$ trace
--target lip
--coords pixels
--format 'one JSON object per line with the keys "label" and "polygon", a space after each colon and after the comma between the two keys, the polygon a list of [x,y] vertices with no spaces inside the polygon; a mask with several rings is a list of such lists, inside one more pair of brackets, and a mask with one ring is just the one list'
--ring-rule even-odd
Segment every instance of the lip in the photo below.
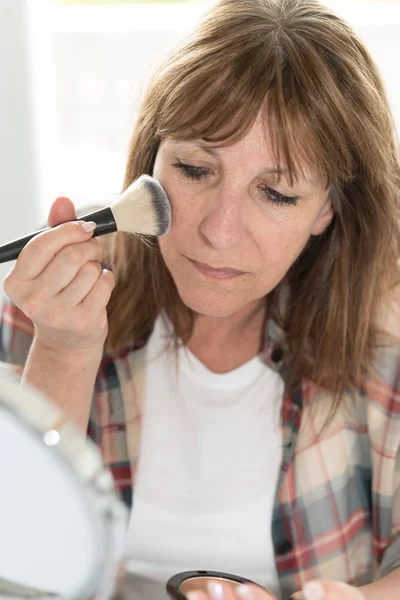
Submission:
{"label": "lip", "polygon": [[225,279],[231,279],[239,276],[244,274],[244,272],[234,269],[226,267],[217,268],[207,264],[188,258],[188,259],[204,276],[209,278],[222,280]]}

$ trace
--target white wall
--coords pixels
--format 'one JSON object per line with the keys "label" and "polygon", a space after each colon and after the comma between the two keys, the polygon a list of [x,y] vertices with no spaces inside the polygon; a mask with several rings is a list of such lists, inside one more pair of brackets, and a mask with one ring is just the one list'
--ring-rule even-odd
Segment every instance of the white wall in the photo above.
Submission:
{"label": "white wall", "polygon": [[[1,192],[0,242],[2,243],[22,234],[30,229],[37,218],[39,193],[38,172],[39,163],[35,147],[33,93],[31,82],[31,73],[28,26],[26,16],[26,0],[0,0],[0,67],[1,81],[0,106],[0,172]],[[0,272],[5,273],[9,267],[3,265]]]}
{"label": "white wall", "polygon": [[[0,99],[0,174],[2,186],[0,229],[0,244],[34,229],[45,218],[51,201],[59,193],[69,194],[79,206],[103,199],[104,194],[118,192],[121,187],[128,141],[131,133],[139,97],[153,65],[173,42],[184,34],[200,16],[208,3],[102,6],[52,6],[48,0],[0,0],[0,71],[3,75]],[[331,5],[349,19],[366,43],[382,72],[397,123],[400,129],[400,79],[397,75],[400,52],[400,3],[383,2],[343,2],[328,0]],[[0,266],[0,278],[10,266]]]}

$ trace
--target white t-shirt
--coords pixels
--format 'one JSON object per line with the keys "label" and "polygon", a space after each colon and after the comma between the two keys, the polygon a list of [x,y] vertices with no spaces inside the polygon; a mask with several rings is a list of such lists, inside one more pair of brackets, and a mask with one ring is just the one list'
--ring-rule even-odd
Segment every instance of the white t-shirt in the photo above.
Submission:
{"label": "white t-shirt", "polygon": [[282,450],[280,415],[284,384],[280,376],[268,367],[257,357],[229,373],[217,375],[208,369],[185,347],[180,347],[178,352],[179,370],[177,370],[173,350],[165,350],[170,324],[160,315],[148,344],[131,355],[135,383],[143,410],[141,448],[126,550],[127,570],[164,583],[175,573],[190,570],[219,570],[246,577],[278,593],[277,576],[271,534],[271,519]]}

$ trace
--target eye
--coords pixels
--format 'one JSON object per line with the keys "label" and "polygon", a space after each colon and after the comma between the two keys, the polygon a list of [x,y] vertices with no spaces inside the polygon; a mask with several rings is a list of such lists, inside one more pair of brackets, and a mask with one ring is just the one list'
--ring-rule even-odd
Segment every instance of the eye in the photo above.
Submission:
{"label": "eye", "polygon": [[[284,205],[290,205],[297,206],[299,197],[295,196],[286,196],[275,190],[267,186],[260,186],[261,191],[267,200],[279,206]],[[173,166],[180,171],[185,178],[192,180],[201,180],[206,178],[210,174],[209,170],[203,167],[200,167],[183,163],[180,160],[178,163],[174,163]]]}
{"label": "eye", "polygon": [[296,206],[298,203],[299,197],[295,196],[291,197],[292,196],[286,196],[275,190],[267,186],[261,186],[262,193],[264,194],[269,201],[277,205],[289,205]]}
{"label": "eye", "polygon": [[193,180],[200,180],[207,177],[209,170],[203,167],[201,167],[185,164],[179,161],[179,162],[172,165],[180,171],[185,178]]}

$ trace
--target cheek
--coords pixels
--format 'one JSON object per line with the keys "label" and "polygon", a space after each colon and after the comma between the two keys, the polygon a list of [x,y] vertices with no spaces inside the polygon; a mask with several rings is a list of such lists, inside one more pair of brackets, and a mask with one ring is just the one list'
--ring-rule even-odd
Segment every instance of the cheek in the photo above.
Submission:
{"label": "cheek", "polygon": [[297,220],[296,222],[287,222],[284,226],[275,224],[272,227],[270,223],[264,228],[263,235],[258,235],[257,240],[257,244],[261,260],[261,268],[259,274],[259,282],[260,288],[272,290],[286,274],[302,252],[308,241],[310,236],[311,225],[305,222],[301,223]]}
{"label": "cheek", "polygon": [[159,247],[166,263],[171,265],[169,261],[173,260],[183,247],[187,247],[189,242],[193,242],[194,240],[195,225],[188,211],[179,209],[171,201],[172,209],[172,221],[170,230],[167,234],[159,239]]}
{"label": "cheek", "polygon": [[198,231],[201,220],[201,214],[198,205],[191,203],[187,196],[181,196],[175,194],[170,196],[172,212],[172,220],[171,227],[167,235],[159,239],[160,246],[161,250],[164,255],[171,254],[177,251],[181,245],[186,248],[198,240]]}
{"label": "cheek", "polygon": [[181,183],[179,181],[178,174],[171,170],[161,150],[159,153],[154,164],[153,175],[161,184],[166,192],[171,204],[172,222],[170,231],[166,237],[171,238],[176,237],[181,231],[189,228],[196,219],[196,204],[187,192],[183,192]]}
{"label": "cheek", "polygon": [[257,229],[257,234],[258,246],[263,256],[268,255],[276,259],[278,263],[283,261],[288,258],[297,256],[307,242],[311,234],[312,224],[308,219],[304,219],[296,218],[296,215],[291,215],[291,217],[280,221],[275,220],[273,221],[269,220],[261,224]]}
{"label": "cheek", "polygon": [[181,196],[176,194],[171,198],[172,216],[171,232],[175,235],[188,230],[193,231],[199,224],[201,217],[201,213],[199,205],[192,201],[188,195],[183,195]]}

